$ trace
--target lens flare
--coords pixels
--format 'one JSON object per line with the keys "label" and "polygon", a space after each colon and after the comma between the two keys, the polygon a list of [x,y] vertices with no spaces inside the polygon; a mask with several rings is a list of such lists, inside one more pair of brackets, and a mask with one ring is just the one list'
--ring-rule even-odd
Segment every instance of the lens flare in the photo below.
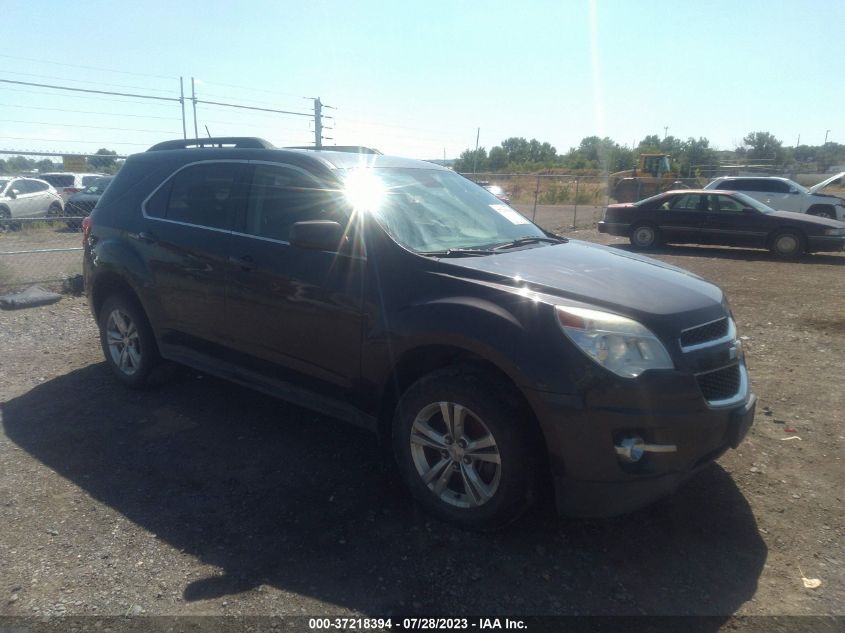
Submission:
{"label": "lens flare", "polygon": [[380,206],[386,193],[384,184],[373,168],[360,167],[350,170],[344,180],[344,195],[350,203],[354,210],[360,212],[377,210]]}

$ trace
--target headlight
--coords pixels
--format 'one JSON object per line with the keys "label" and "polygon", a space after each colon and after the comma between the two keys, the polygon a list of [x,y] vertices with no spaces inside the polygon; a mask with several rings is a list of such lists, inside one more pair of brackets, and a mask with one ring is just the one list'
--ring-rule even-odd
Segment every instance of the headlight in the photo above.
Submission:
{"label": "headlight", "polygon": [[634,320],[615,314],[584,308],[556,306],[557,319],[565,335],[594,361],[605,368],[625,378],[635,378],[648,369],[672,369],[674,365],[665,348],[652,332]]}
{"label": "headlight", "polygon": [[832,236],[841,236],[845,235],[845,228],[831,228],[825,230],[825,235]]}

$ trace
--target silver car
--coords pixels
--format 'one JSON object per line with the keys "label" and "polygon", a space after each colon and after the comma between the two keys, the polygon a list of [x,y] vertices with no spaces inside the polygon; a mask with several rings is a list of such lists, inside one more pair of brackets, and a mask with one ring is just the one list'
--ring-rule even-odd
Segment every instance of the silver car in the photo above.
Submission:
{"label": "silver car", "polygon": [[0,219],[7,218],[20,218],[54,216],[61,216],[63,212],[63,200],[50,183],[38,179],[22,177],[6,177],[0,176]]}

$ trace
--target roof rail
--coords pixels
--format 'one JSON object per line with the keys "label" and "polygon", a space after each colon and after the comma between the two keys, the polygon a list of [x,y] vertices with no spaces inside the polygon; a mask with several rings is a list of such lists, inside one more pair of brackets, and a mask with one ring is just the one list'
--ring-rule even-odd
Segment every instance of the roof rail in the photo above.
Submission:
{"label": "roof rail", "polygon": [[283,149],[311,150],[314,151],[330,151],[367,154],[381,155],[383,153],[376,149],[363,146],[326,146],[319,148],[312,146],[290,146]]}
{"label": "roof rail", "polygon": [[147,151],[204,148],[214,147],[219,148],[254,149],[273,149],[276,147],[264,139],[254,137],[211,137],[213,138],[190,139],[179,139],[161,142],[150,147]]}

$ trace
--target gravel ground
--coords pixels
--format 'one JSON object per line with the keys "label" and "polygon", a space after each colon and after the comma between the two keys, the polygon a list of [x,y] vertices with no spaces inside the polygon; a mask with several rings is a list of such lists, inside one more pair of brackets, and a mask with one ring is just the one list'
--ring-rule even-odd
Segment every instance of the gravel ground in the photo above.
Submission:
{"label": "gravel ground", "polygon": [[[843,534],[843,384],[845,380],[845,255],[814,256],[801,263],[773,262],[764,252],[687,247],[662,250],[654,256],[697,272],[720,284],[729,294],[745,342],[754,389],[760,398],[756,423],[743,445],[697,476],[675,496],[629,516],[603,521],[562,520],[543,507],[505,533],[482,535],[459,532],[424,516],[396,483],[371,436],[338,422],[185,369],[165,369],[156,388],[132,393],[112,380],[102,361],[94,325],[83,298],[69,297],[51,306],[0,314],[0,527],[0,615],[249,614],[386,614],[411,611],[430,614],[655,614],[764,615],[845,614],[845,552]],[[621,245],[626,241],[579,230],[572,236]],[[802,576],[822,580],[817,589],[804,588]]]}

